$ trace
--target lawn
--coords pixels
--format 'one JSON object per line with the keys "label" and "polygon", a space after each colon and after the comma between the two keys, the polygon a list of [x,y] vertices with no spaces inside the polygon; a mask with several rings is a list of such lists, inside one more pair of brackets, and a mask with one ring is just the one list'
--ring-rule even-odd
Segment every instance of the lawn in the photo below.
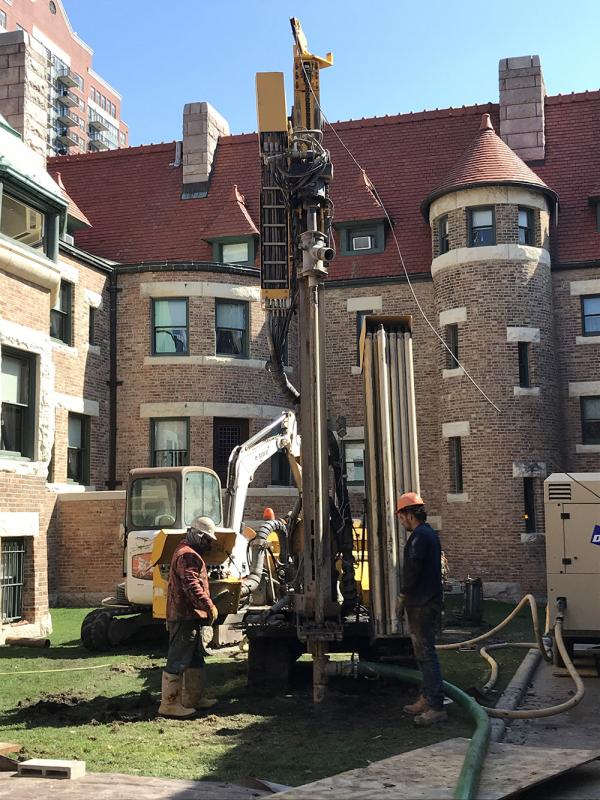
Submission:
{"label": "lawn", "polygon": [[[212,656],[208,664],[209,682],[220,703],[206,715],[188,722],[156,718],[161,676],[166,654],[163,645],[154,645],[151,652],[131,648],[107,655],[89,654],[79,643],[79,628],[87,609],[56,609],[52,612],[54,628],[50,649],[0,648],[0,740],[18,742],[24,747],[20,757],[85,759],[89,771],[233,781],[255,776],[294,786],[453,736],[470,736],[473,724],[459,708],[449,707],[450,721],[436,729],[420,730],[401,713],[402,705],[415,694],[411,687],[361,680],[332,683],[326,701],[319,707],[312,706],[309,663],[299,665],[299,678],[286,695],[263,695],[247,688],[245,655],[229,650]],[[486,682],[489,668],[476,654],[443,653],[442,664],[445,678],[465,689]],[[523,655],[523,651],[502,653],[500,690],[507,683]],[[485,602],[485,617],[490,627],[509,612],[511,605]],[[506,638],[531,639],[527,617],[524,613],[508,629]]]}

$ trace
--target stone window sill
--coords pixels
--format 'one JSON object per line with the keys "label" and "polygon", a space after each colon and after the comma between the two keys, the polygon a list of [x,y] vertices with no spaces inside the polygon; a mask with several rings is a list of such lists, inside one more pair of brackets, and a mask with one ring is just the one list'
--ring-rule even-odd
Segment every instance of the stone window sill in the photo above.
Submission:
{"label": "stone window sill", "polygon": [[351,368],[351,372],[352,376],[361,375],[361,367],[354,364]]}
{"label": "stone window sill", "polygon": [[465,492],[461,493],[450,493],[446,495],[447,502],[452,503],[461,503],[470,502],[469,494]]}
{"label": "stone window sill", "polygon": [[600,453],[600,444],[576,444],[576,454],[596,453]]}
{"label": "stone window sill", "polygon": [[464,375],[464,368],[460,367],[457,367],[449,369],[442,369],[442,375],[443,379],[447,379]]}
{"label": "stone window sill", "polygon": [[600,336],[576,336],[576,345],[589,345],[600,344]]}
{"label": "stone window sill", "polygon": [[540,387],[526,387],[514,386],[514,396],[540,396]]}

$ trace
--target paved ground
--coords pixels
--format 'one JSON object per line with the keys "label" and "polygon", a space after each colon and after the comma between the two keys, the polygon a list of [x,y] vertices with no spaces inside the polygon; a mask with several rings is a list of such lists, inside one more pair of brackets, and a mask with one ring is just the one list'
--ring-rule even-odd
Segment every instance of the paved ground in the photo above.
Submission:
{"label": "paved ground", "polygon": [[[586,693],[580,704],[570,711],[556,716],[537,720],[515,721],[510,724],[503,741],[510,744],[524,744],[535,747],[559,747],[600,749],[600,678],[584,678]],[[600,760],[584,767],[580,767],[539,787],[519,794],[521,800],[600,800]],[[553,676],[551,666],[542,663],[536,673],[532,688],[523,707],[531,708],[555,705],[574,693],[573,683],[570,678]]]}

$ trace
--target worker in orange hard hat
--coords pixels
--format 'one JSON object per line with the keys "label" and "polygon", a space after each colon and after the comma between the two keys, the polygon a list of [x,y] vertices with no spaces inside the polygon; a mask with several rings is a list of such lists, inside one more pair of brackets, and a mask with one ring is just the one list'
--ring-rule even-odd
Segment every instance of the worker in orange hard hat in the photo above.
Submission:
{"label": "worker in orange hard hat", "polygon": [[397,600],[397,609],[399,616],[406,610],[415,657],[422,674],[423,684],[422,693],[415,703],[405,706],[404,711],[415,718],[416,724],[426,726],[440,722],[448,718],[444,708],[444,691],[441,670],[435,647],[435,634],[441,615],[443,600],[441,565],[441,546],[437,532],[427,522],[427,514],[423,498],[415,492],[406,492],[397,501],[397,514],[402,525],[410,534],[404,548],[404,561],[401,590]]}
{"label": "worker in orange hard hat", "polygon": [[275,514],[273,509],[269,507],[265,507],[263,511],[263,519],[266,520],[274,520],[275,518]]}

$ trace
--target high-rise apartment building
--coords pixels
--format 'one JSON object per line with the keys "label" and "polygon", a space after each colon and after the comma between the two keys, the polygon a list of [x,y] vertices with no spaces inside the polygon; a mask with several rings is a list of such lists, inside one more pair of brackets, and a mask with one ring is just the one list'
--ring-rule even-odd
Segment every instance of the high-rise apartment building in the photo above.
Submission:
{"label": "high-rise apartment building", "polygon": [[121,119],[121,95],[92,69],[93,51],[73,30],[60,0],[0,0],[0,111],[31,147],[44,155],[62,155],[118,148],[128,145],[128,129]]}

